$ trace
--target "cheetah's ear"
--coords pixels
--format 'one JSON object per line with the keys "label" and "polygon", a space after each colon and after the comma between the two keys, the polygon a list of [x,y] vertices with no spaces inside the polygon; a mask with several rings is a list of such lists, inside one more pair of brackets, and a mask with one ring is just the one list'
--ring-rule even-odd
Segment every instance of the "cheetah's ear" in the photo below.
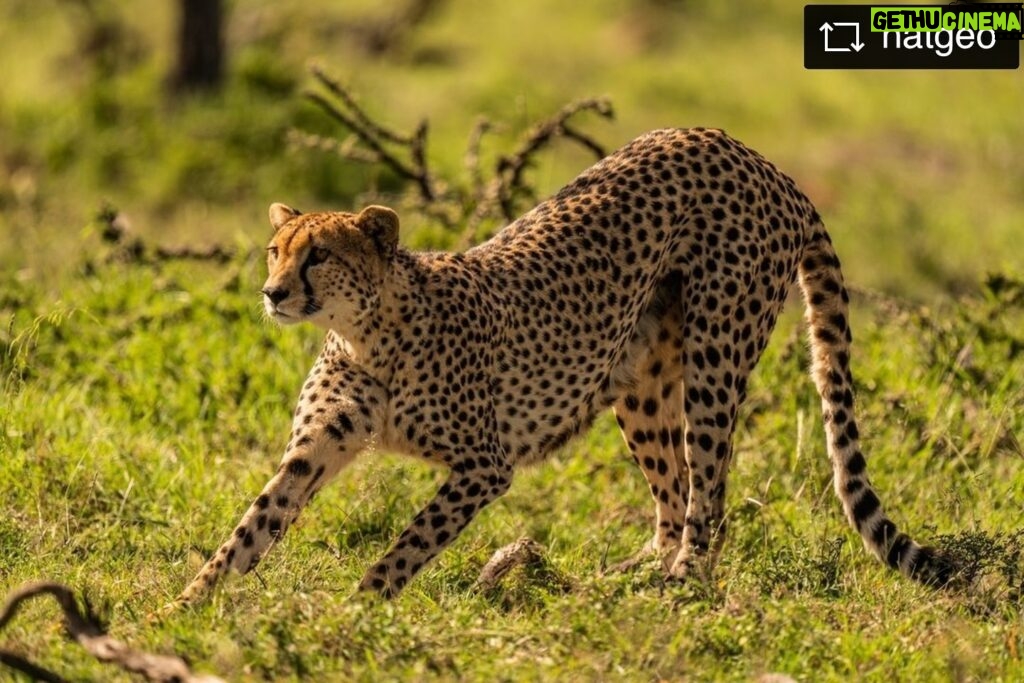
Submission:
{"label": "cheetah's ear", "polygon": [[391,257],[397,248],[399,231],[399,218],[395,211],[387,207],[372,205],[363,209],[356,218],[356,224],[359,230],[369,237],[373,242],[381,256],[387,259]]}
{"label": "cheetah's ear", "polygon": [[301,212],[286,205],[281,203],[272,203],[269,209],[269,218],[272,225],[276,231],[280,230],[284,225],[297,216],[301,215]]}

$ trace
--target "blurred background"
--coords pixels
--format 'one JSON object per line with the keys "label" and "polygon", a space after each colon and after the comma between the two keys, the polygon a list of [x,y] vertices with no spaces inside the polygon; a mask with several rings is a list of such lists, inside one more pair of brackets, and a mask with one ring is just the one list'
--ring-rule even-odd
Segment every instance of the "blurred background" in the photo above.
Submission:
{"label": "blurred background", "polygon": [[[0,596],[24,581],[52,576],[116,605],[116,632],[153,651],[185,653],[202,667],[242,678],[332,680],[753,680],[766,671],[784,671],[804,680],[969,680],[1024,680],[1020,621],[1024,418],[1024,81],[1018,71],[806,71],[803,67],[803,5],[789,0],[512,0],[0,0]],[[595,160],[583,137],[610,151],[654,127],[720,126],[794,177],[823,215],[853,288],[856,386],[873,479],[902,526],[1003,573],[976,591],[938,596],[887,574],[853,539],[834,499],[817,394],[807,379],[799,305],[791,306],[754,376],[738,428],[730,497],[730,538],[715,586],[665,587],[660,578],[600,576],[605,565],[633,554],[650,537],[650,495],[609,414],[550,464],[527,472],[388,610],[364,610],[349,591],[439,485],[438,471],[387,455],[364,459],[324,492],[279,554],[201,609],[155,628],[141,618],[184,586],[277,465],[294,396],[324,334],[311,326],[282,329],[264,319],[261,303],[268,204],[279,200],[305,210],[351,210],[369,201],[390,203],[401,211],[404,243],[417,248],[456,248],[465,243],[462,225],[416,204],[421,191],[395,168],[416,168],[407,145],[387,143],[404,165],[353,161],[367,145],[345,146],[351,132],[308,95],[326,96],[368,131],[375,123],[407,136],[428,121],[425,155],[432,190],[461,202],[474,191],[465,156],[482,115],[494,124],[480,142],[479,165],[487,177],[537,126],[571,101],[607,96],[616,117],[585,109],[570,119],[579,139],[551,139],[531,158],[513,216],[558,189]],[[4,646],[58,667],[71,680],[108,680],[109,674],[64,640],[49,608],[34,610],[2,633]],[[495,548],[524,534],[547,546],[554,577],[522,571],[498,594],[481,599],[468,586]],[[364,120],[327,86],[334,81],[365,114]],[[495,219],[480,223],[477,237],[498,226]],[[317,80],[313,63],[335,80]]]}
{"label": "blurred background", "polygon": [[[573,98],[609,96],[617,113],[613,122],[582,113],[575,125],[611,150],[652,127],[701,125],[724,128],[793,175],[826,219],[853,283],[917,299],[973,289],[988,271],[1020,273],[1024,268],[1020,241],[1024,224],[1024,82],[1019,71],[812,72],[802,68],[802,4],[777,0],[723,3],[693,0],[630,0],[475,2],[464,0],[398,0],[394,2],[306,0],[3,0],[0,13],[0,268],[24,281],[52,282],[98,239],[98,216],[115,208],[133,231],[160,245],[203,244],[261,245],[270,232],[264,215],[270,201],[283,201],[304,209],[351,209],[367,198],[401,194],[403,182],[388,168],[297,145],[292,130],[344,138],[347,132],[302,94],[314,84],[307,67],[315,61],[347,87],[374,119],[404,132],[429,119],[428,161],[439,178],[460,176],[469,132],[481,114],[497,124],[481,148],[486,159],[508,152],[519,135]],[[594,160],[586,149],[563,141],[546,148],[528,177],[541,197],[557,189]],[[405,242],[420,247],[453,246],[453,240],[428,217],[405,210]]]}

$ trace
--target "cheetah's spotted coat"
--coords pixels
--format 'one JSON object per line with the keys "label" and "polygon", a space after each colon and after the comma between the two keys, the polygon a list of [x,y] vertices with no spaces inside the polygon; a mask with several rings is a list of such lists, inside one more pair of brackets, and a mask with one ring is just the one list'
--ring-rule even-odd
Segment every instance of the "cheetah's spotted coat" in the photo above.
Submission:
{"label": "cheetah's spotted coat", "polygon": [[360,213],[300,213],[277,203],[270,210],[276,233],[268,250],[269,276],[264,290],[266,310],[281,323],[310,321],[328,330],[326,342],[302,390],[282,465],[227,540],[177,600],[192,603],[231,568],[245,573],[254,567],[317,491],[370,444],[443,463],[450,472],[443,486],[363,580],[360,586],[391,597],[455,538],[481,509],[508,490],[516,466],[545,457],[588,426],[599,411],[612,406],[629,449],[646,477],[656,506],[654,548],[671,576],[681,578],[713,561],[725,532],[724,500],[737,409],[792,284],[797,279],[807,304],[815,383],[821,396],[835,488],[848,518],[871,551],[889,565],[925,582],[948,581],[950,568],[935,552],[917,545],[888,519],[868,481],[854,416],[846,290],[829,237],[809,200],[773,164],[719,130],[694,129],[651,131],[605,159],[489,241],[463,254],[409,252],[398,246],[398,217],[389,209],[371,206]]}

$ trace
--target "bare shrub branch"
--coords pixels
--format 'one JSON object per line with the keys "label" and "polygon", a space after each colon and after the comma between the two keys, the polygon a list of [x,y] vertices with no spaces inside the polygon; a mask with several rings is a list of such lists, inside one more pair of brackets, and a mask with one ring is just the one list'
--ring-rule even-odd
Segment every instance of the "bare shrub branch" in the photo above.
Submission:
{"label": "bare shrub branch", "polygon": [[492,170],[485,170],[481,158],[482,140],[496,126],[481,117],[470,132],[464,158],[465,178],[442,180],[431,171],[427,150],[429,123],[423,119],[412,134],[406,136],[375,120],[361,107],[352,92],[315,65],[310,72],[326,92],[310,91],[306,97],[352,134],[343,140],[292,130],[289,138],[292,143],[305,148],[331,152],[351,161],[383,165],[408,183],[414,191],[406,199],[414,208],[439,221],[448,229],[458,229],[461,234],[459,245],[465,247],[490,234],[481,235],[480,226],[488,221],[512,221],[523,208],[523,200],[536,201],[536,191],[526,178],[526,171],[534,165],[537,155],[559,138],[568,139],[588,150],[598,159],[606,155],[605,147],[568,122],[583,112],[593,112],[606,119],[614,117],[611,102],[605,98],[589,98],[573,102],[531,128],[522,138],[511,154],[499,156]]}
{"label": "bare shrub branch", "polygon": [[604,149],[590,138],[572,129],[566,129],[566,121],[582,111],[594,111],[608,119],[613,118],[613,112],[610,102],[605,98],[591,98],[573,102],[565,106],[553,116],[534,126],[521,143],[516,152],[509,156],[499,159],[495,178],[498,188],[498,197],[504,217],[508,220],[513,220],[515,216],[515,208],[512,203],[513,193],[531,189],[523,182],[523,172],[531,165],[536,154],[556,137],[565,136],[582,143],[600,159],[606,155]]}
{"label": "bare shrub branch", "polygon": [[369,116],[357,103],[354,97],[334,79],[324,72],[323,68],[315,64],[310,67],[311,74],[335,96],[340,99],[346,108],[350,111],[361,127],[378,137],[389,142],[401,145],[411,145],[414,137],[401,135],[374,122]]}
{"label": "bare shrub branch", "polygon": [[470,182],[471,192],[474,199],[478,201],[482,199],[485,191],[485,183],[480,164],[480,149],[484,135],[493,130],[493,124],[484,117],[479,117],[470,133],[464,158],[464,165]]}
{"label": "bare shrub branch", "polygon": [[[312,66],[311,71],[314,78],[338,101],[338,105],[320,92],[308,91],[306,97],[345,127],[352,131],[358,143],[362,144],[367,149],[359,149],[355,143],[346,143],[338,147],[336,151],[345,158],[365,163],[380,163],[390,168],[399,176],[413,182],[417,188],[424,203],[436,202],[440,194],[427,166],[425,149],[428,135],[428,124],[426,120],[422,120],[412,135],[404,135],[373,121],[365,111],[359,107],[354,96],[336,80],[327,75],[319,66]],[[408,149],[409,162],[404,161],[387,149],[388,144]]]}

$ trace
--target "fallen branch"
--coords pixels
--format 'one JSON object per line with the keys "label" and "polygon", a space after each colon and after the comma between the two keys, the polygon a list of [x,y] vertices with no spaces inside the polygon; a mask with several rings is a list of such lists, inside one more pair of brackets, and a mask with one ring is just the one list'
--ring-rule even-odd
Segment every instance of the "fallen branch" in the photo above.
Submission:
{"label": "fallen branch", "polygon": [[[62,610],[64,617],[64,626],[68,637],[78,643],[90,654],[101,662],[114,664],[125,671],[142,675],[147,681],[189,683],[215,683],[223,680],[216,677],[194,674],[184,660],[174,655],[149,654],[135,649],[107,635],[105,626],[87,601],[83,599],[81,607],[72,590],[62,584],[49,582],[38,582],[24,585],[9,596],[0,613],[0,631],[16,616],[22,603],[39,595],[52,595]],[[50,681],[64,681],[61,677],[30,662],[22,656],[5,651],[0,651],[0,662],[37,680]]]}

